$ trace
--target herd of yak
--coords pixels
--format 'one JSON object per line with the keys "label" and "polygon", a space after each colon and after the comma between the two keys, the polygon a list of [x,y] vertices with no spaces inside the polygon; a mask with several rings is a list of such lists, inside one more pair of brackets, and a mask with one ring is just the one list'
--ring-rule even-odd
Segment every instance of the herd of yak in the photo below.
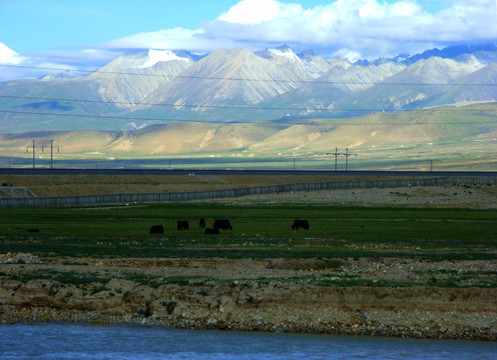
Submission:
{"label": "herd of yak", "polygon": [[[212,228],[206,228],[206,223],[204,218],[201,218],[199,222],[199,228],[205,228],[205,234],[219,234],[219,229],[226,230],[232,230],[232,225],[228,219],[218,219],[214,221]],[[293,230],[297,230],[300,228],[309,229],[309,224],[307,220],[303,219],[296,219],[291,226]],[[161,225],[155,225],[150,227],[150,234],[164,234],[164,227]],[[185,220],[178,220],[177,223],[177,230],[189,230],[189,222]]]}

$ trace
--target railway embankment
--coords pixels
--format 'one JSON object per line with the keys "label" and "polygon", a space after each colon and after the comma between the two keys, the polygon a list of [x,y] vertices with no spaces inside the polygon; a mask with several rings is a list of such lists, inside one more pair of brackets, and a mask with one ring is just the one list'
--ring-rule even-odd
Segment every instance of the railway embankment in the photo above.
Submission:
{"label": "railway embankment", "polygon": [[70,196],[25,197],[13,198],[0,198],[0,207],[21,207],[72,206],[102,205],[132,203],[159,202],[205,201],[215,199],[239,198],[247,196],[302,192],[309,192],[329,190],[374,189],[395,188],[424,187],[445,185],[454,186],[493,186],[497,184],[497,177],[461,176],[449,176],[445,177],[423,177],[396,179],[375,179],[317,182],[308,182],[236,188],[227,188],[197,191],[141,193],[128,193]]}

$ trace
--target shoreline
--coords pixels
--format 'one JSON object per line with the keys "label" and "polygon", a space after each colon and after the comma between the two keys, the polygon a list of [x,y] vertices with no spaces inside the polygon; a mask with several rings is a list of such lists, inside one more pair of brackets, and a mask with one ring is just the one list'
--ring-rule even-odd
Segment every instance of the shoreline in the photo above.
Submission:
{"label": "shoreline", "polygon": [[457,329],[441,328],[436,324],[431,327],[414,327],[402,325],[398,326],[368,325],[333,323],[326,327],[286,325],[282,326],[273,325],[264,321],[251,324],[247,323],[241,324],[210,321],[205,321],[197,319],[184,319],[178,322],[173,322],[136,316],[129,316],[109,315],[100,313],[75,310],[67,310],[61,311],[57,309],[45,308],[28,309],[8,306],[3,308],[3,312],[0,316],[0,325],[30,324],[45,323],[80,323],[108,325],[136,325],[159,326],[187,330],[243,331],[252,332],[283,333],[343,336],[389,337],[400,338],[447,340],[482,341],[496,342],[497,338],[495,331],[489,334],[486,330],[461,327]]}
{"label": "shoreline", "polygon": [[[227,283],[224,287],[210,287],[189,285],[163,285],[156,288],[134,284],[132,292],[119,294],[115,291],[121,284],[117,280],[106,289],[94,294],[78,295],[78,288],[70,285],[57,284],[49,281],[32,280],[22,284],[11,281],[0,282],[0,324],[55,322],[156,325],[183,329],[269,332],[399,337],[491,341],[497,341],[497,313],[495,303],[497,289],[466,288],[462,289],[421,288],[319,287],[311,285],[291,286],[287,283],[271,280],[264,286],[251,288],[235,281]],[[488,306],[474,306],[473,299],[479,299]]]}

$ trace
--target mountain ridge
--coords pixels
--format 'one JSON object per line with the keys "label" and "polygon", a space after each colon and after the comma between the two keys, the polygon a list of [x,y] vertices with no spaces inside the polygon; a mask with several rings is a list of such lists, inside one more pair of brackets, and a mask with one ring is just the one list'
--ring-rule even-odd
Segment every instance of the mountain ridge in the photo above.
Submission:
{"label": "mountain ridge", "polygon": [[[203,57],[180,51],[150,50],[123,54],[92,74],[78,77],[65,76],[40,79],[0,82],[0,132],[40,130],[120,130],[141,128],[155,124],[184,121],[224,122],[228,123],[277,120],[298,117],[348,117],[367,112],[417,110],[434,106],[452,106],[460,101],[474,103],[497,100],[497,74],[493,70],[495,62],[488,63],[488,59],[497,59],[497,45],[489,44],[485,46],[459,47],[428,51],[418,55],[419,59],[413,63],[384,59],[375,63],[352,63],[344,59],[325,59],[316,55],[312,51],[296,54],[287,46],[257,51],[246,49],[219,49]],[[475,92],[476,84],[464,87],[462,81],[473,81],[470,74],[486,73],[477,79],[491,84]],[[457,88],[460,95],[454,95]],[[405,59],[416,59],[412,56]]]}

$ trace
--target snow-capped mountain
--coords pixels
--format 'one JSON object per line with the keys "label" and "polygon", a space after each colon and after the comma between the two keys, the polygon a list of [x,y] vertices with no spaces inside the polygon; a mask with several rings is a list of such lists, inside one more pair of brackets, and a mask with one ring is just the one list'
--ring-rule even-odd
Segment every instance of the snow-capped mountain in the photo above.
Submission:
{"label": "snow-capped mountain", "polygon": [[86,78],[90,81],[95,81],[99,87],[99,93],[103,100],[111,102],[121,108],[131,108],[141,102],[155,90],[170,81],[190,67],[195,61],[193,56],[189,53],[185,52],[179,55],[174,52],[165,50],[163,51],[150,49],[151,50],[126,54],[119,57]]}
{"label": "snow-capped mountain", "polygon": [[256,104],[301,86],[303,81],[310,81],[331,66],[327,62],[316,65],[311,61],[299,57],[289,49],[273,49],[255,53],[248,49],[238,49],[228,50],[220,49],[202,59],[184,71],[181,76],[158,88],[144,100],[145,104],[138,105],[134,110],[140,110],[152,107],[148,104],[173,105],[175,109],[181,109],[187,106],[192,110],[204,110],[213,106],[232,105],[243,105]]}
{"label": "snow-capped mountain", "polygon": [[497,61],[497,44],[493,43],[491,44],[467,45],[459,45],[451,46],[441,49],[434,49],[428,50],[422,53],[407,57],[404,61],[405,63],[410,64],[414,63],[422,59],[426,60],[432,57],[437,57],[445,59],[453,59],[458,61],[462,61],[469,56],[474,56],[480,63],[487,64]]}
{"label": "snow-capped mountain", "polygon": [[424,106],[442,106],[447,104],[457,106],[485,102],[497,102],[497,61],[477,70],[457,79],[457,80],[444,88],[444,90],[436,94],[425,103]]}
{"label": "snow-capped mountain", "polygon": [[[113,130],[139,128],[150,124],[186,120],[231,122],[285,119],[292,117],[323,117],[346,116],[367,112],[409,110],[427,107],[496,100],[497,96],[497,74],[496,69],[497,49],[495,45],[438,49],[416,55],[366,62],[353,62],[343,59],[325,59],[309,51],[297,54],[286,45],[254,52],[248,49],[220,49],[202,57],[183,51],[157,50],[137,51],[123,54],[95,72],[86,76],[73,77],[69,73],[37,79],[0,82],[0,131],[17,132],[38,129],[106,129]],[[9,59],[18,55],[1,43],[0,49],[1,59]]]}
{"label": "snow-capped mountain", "polygon": [[[338,105],[340,107],[356,109],[366,108],[379,111],[386,110],[390,111],[395,110],[415,109],[421,101],[425,101],[436,94],[445,91],[447,85],[451,84],[458,79],[467,75],[486,66],[472,58],[465,62],[460,62],[450,59],[445,59],[438,57],[431,57],[426,60],[422,59],[392,75],[374,83],[374,85],[368,88],[350,95],[348,98],[342,100]],[[392,63],[385,63],[379,66],[381,66]]]}
{"label": "snow-capped mountain", "polygon": [[[342,100],[346,99],[359,91],[373,87],[374,85],[404,69],[406,65],[391,62],[378,65],[372,64],[365,66],[355,66],[348,61],[335,59],[334,61],[330,61],[331,68],[326,72],[314,81],[307,82],[302,86],[298,88],[271,99],[262,105],[266,108],[282,109],[286,107],[286,114],[293,116],[309,116],[323,112],[334,111]],[[275,112],[273,116],[281,116],[281,110],[280,113]]]}

